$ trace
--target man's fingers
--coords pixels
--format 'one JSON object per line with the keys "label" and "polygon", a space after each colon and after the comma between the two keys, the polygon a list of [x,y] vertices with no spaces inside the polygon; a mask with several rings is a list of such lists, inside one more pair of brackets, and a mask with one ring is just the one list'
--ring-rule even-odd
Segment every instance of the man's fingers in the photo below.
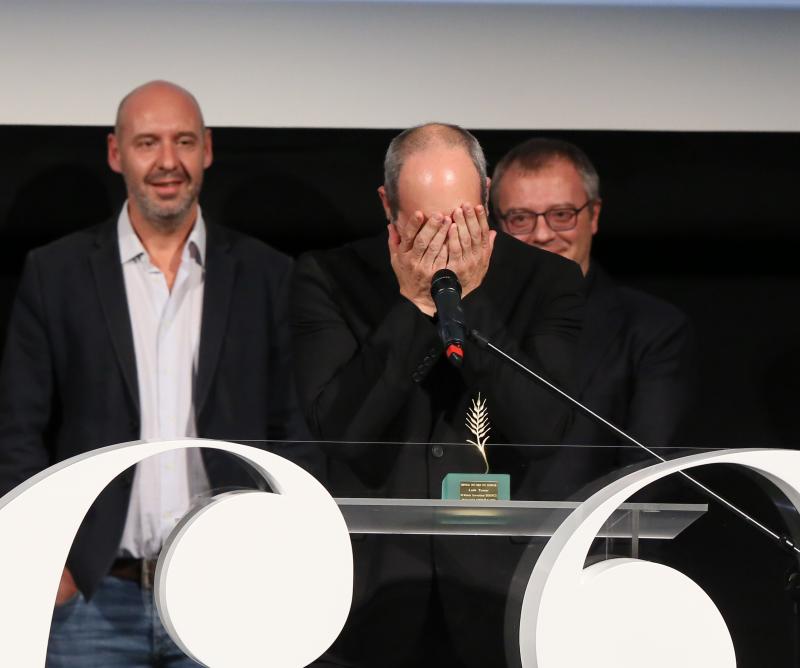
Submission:
{"label": "man's fingers", "polygon": [[457,229],[458,237],[461,247],[461,254],[466,255],[471,250],[472,242],[465,218],[461,207],[457,207],[453,214],[455,225]]}
{"label": "man's fingers", "polygon": [[439,225],[438,229],[428,245],[424,254],[420,261],[421,264],[426,267],[434,265],[443,248],[447,254],[446,242],[448,231],[452,227],[452,222],[449,217],[445,217]]}
{"label": "man's fingers", "polygon": [[398,231],[393,223],[389,223],[387,227],[388,232],[387,243],[388,248],[392,265],[394,265],[397,260],[398,255],[401,251],[402,244],[402,240]]}
{"label": "man's fingers", "polygon": [[[433,264],[433,272],[435,272],[446,267],[449,261],[449,251],[448,244],[443,243],[439,252]],[[449,233],[448,238],[449,240]],[[452,224],[451,227],[452,230]]]}
{"label": "man's fingers", "polygon": [[489,244],[489,237],[490,229],[486,210],[483,205],[477,205],[475,210],[481,231],[482,244],[484,248]]}
{"label": "man's fingers", "polygon": [[456,224],[452,224],[447,235],[448,259],[448,265],[452,266],[461,262],[463,258],[463,251],[459,235],[459,226]]}
{"label": "man's fingers", "polygon": [[433,239],[440,233],[443,225],[443,218],[441,214],[435,213],[426,221],[417,234],[414,242],[413,251],[417,261],[421,261]]}
{"label": "man's fingers", "polygon": [[471,239],[471,243],[475,250],[481,245],[482,237],[482,233],[481,226],[479,222],[474,208],[468,203],[462,205],[463,213],[469,233]]}
{"label": "man's fingers", "polygon": [[425,221],[424,214],[420,211],[416,211],[409,219],[404,232],[401,236],[402,242],[402,250],[405,252],[409,251],[414,246],[416,238]]}

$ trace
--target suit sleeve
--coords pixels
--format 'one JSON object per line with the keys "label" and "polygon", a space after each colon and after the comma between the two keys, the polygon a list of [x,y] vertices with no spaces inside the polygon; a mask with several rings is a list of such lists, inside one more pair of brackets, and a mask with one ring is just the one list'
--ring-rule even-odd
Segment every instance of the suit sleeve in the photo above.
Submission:
{"label": "suit sleeve", "polygon": [[289,293],[292,271],[292,263],[288,262],[285,270],[276,282],[272,294],[272,314],[273,334],[270,338],[270,383],[273,388],[267,408],[268,414],[268,431],[270,439],[275,440],[304,441],[310,438],[298,401],[292,361],[293,355],[288,311]]}
{"label": "suit sleeve", "polygon": [[696,344],[693,329],[687,318],[682,313],[677,313],[667,321],[660,319],[658,330],[642,337],[645,341],[636,361],[633,390],[629,403],[629,418],[626,426],[630,434],[650,446],[680,445],[687,416],[696,392]]}
{"label": "suit sleeve", "polygon": [[52,413],[53,384],[52,358],[46,322],[40,273],[35,252],[27,258],[11,314],[0,372],[0,496],[48,466],[52,459],[45,440]]}
{"label": "suit sleeve", "polygon": [[[572,388],[574,357],[583,317],[583,279],[578,266],[572,262],[546,263],[542,276],[529,289],[537,291],[534,302],[537,313],[523,333],[515,335],[495,313],[490,298],[481,287],[466,297],[463,303],[468,326],[479,330],[493,344],[568,393]],[[468,386],[481,390],[486,397],[493,427],[510,443],[560,444],[572,417],[572,408],[566,400],[492,352],[471,344],[466,350],[463,371]]]}
{"label": "suit sleeve", "polygon": [[296,366],[300,400],[308,423],[314,436],[321,439],[359,441],[379,441],[389,425],[403,408],[419,376],[418,364],[430,349],[440,350],[434,323],[411,303],[400,295],[365,341],[360,342],[345,316],[328,278],[314,256],[306,255],[297,262],[292,301],[292,322],[296,348]]}

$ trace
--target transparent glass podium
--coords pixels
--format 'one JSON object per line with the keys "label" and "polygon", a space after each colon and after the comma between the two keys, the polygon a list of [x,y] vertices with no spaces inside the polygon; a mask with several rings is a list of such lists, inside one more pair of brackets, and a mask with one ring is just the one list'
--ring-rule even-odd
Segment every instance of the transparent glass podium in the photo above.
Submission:
{"label": "transparent glass podium", "polygon": [[[442,477],[448,473],[481,473],[484,465],[465,444],[395,443],[268,444],[266,448],[303,466],[321,482],[336,501],[350,533],[354,559],[354,594],[350,616],[339,638],[315,666],[413,666],[519,668],[520,603],[536,563],[552,534],[591,494],[638,468],[656,464],[631,447],[488,445],[490,472],[511,475],[510,500],[454,500],[441,498]],[[644,488],[619,506],[600,529],[585,558],[586,565],[613,558],[635,558],[661,563],[684,573],[710,595],[731,630],[740,668],[763,666],[763,646],[770,644],[771,667],[788,666],[800,653],[800,624],[785,590],[787,570],[798,565],[740,519],[675,475]],[[778,493],[743,472],[722,466],[693,473],[713,490],[739,504],[772,529],[799,537],[800,525]],[[662,448],[655,451],[667,460],[709,450]]]}
{"label": "transparent glass podium", "polygon": [[[710,500],[679,476],[666,477],[634,493],[623,476],[653,464],[633,448],[615,447],[492,445],[488,456],[492,475],[510,475],[510,485],[496,488],[500,500],[454,499],[444,476],[457,475],[460,495],[473,494],[475,475],[485,471],[484,463],[466,444],[273,442],[239,441],[255,451],[201,444],[195,445],[221,457],[227,449],[241,481],[199,492],[184,527],[205,517],[206,505],[256,501],[260,512],[242,512],[239,506],[209,533],[191,578],[192,605],[203,600],[209,582],[236,593],[254,624],[272,624],[260,610],[281,616],[296,603],[290,623],[304,639],[313,615],[335,619],[329,648],[309,666],[316,668],[485,668],[518,668],[521,664],[520,643],[531,637],[533,623],[520,613],[530,584],[560,572],[553,565],[567,565],[577,582],[590,581],[594,574],[630,568],[647,573],[672,569],[706,593],[729,629],[739,668],[800,666],[800,561],[717,500]],[[693,476],[766,527],[800,545],[800,516],[787,496],[767,478],[741,466],[717,465],[692,469]],[[670,640],[670,620],[651,616],[663,602],[643,579],[637,582],[635,603],[611,580],[582,621],[590,623],[600,614],[603,645],[625,643],[630,630],[618,617],[632,614]],[[582,503],[609,485],[614,485],[613,506],[595,506],[592,513]],[[140,446],[152,452],[174,443],[126,444],[98,456],[128,456]],[[656,449],[665,461],[710,451],[706,449]],[[564,534],[589,527],[567,555]],[[674,620],[693,607],[662,606]],[[566,597],[566,614],[582,610],[578,599]],[[326,583],[338,584],[337,601],[325,596]],[[284,461],[254,451],[272,452],[305,470],[305,475]],[[550,589],[550,600],[559,600],[563,590]],[[558,621],[571,633],[571,616]],[[210,469],[220,462],[216,457],[205,460]]]}
{"label": "transparent glass podium", "polygon": [[[510,475],[510,500],[442,499],[442,478],[449,473],[483,473],[484,465],[471,446],[463,443],[315,443],[320,473],[316,474],[336,501],[350,533],[354,557],[354,597],[350,617],[325,666],[370,665],[492,666],[498,668],[519,666],[519,609],[531,573],[549,538],[586,498],[626,473],[653,463],[632,449],[611,447],[488,445],[490,472]],[[697,536],[709,510],[709,501],[676,479],[625,501],[604,523],[586,556],[586,565],[612,558],[641,558],[669,562],[673,543],[682,558],[684,549],[678,539]],[[431,662],[423,663],[411,646],[424,647]],[[304,465],[296,456],[301,450],[274,451]],[[674,450],[662,456],[674,458],[691,452]],[[447,648],[444,656],[437,655],[439,638]],[[307,468],[313,472],[314,458],[311,454]]]}
{"label": "transparent glass podium", "polygon": [[[396,534],[549,537],[578,506],[580,502],[501,501],[349,498],[336,498],[337,503],[352,534]],[[600,531],[597,538],[631,539],[631,556],[638,557],[639,539],[672,540],[708,510],[707,504],[654,503],[624,503],[616,510]]]}
{"label": "transparent glass podium", "polygon": [[[435,497],[436,485],[427,488],[408,478],[398,455],[398,451],[425,459],[444,459],[449,451],[462,455],[470,452],[471,446],[464,444],[424,444],[418,443],[388,444],[315,443],[307,445],[329,464],[320,478],[335,498],[351,534],[502,536],[525,537],[549,537],[580,503],[605,482],[611,482],[626,472],[651,463],[640,459],[635,466],[614,468],[619,459],[631,458],[631,449],[607,447],[498,445],[490,447],[495,451],[513,452],[516,457],[510,474],[513,497],[508,500],[441,499]],[[635,545],[638,540],[672,540],[707,511],[707,502],[683,503],[660,497],[659,501],[635,501],[622,504],[603,527],[597,538],[630,539]],[[559,489],[558,482],[549,485],[544,500],[538,499],[535,468],[543,461],[554,456],[582,458],[588,453],[600,462],[592,469],[573,476]],[[383,479],[383,484],[373,486],[352,482],[359,475],[353,473],[359,457],[376,455],[373,449],[382,450],[386,457],[381,463],[387,470],[370,472],[374,477]],[[341,494],[342,491],[363,493],[358,495]],[[414,471],[421,477],[430,471]],[[347,479],[349,485],[341,486],[341,479]]]}

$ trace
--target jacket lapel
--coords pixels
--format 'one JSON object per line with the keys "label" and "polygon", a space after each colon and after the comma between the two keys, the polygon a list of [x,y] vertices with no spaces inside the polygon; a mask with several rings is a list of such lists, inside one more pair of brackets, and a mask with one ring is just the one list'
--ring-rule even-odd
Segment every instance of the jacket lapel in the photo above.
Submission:
{"label": "jacket lapel", "polygon": [[618,312],[622,307],[616,297],[612,280],[601,268],[593,264],[587,282],[587,288],[584,326],[580,337],[578,389],[580,395],[588,385],[611,345],[618,336],[623,325],[623,321]]}
{"label": "jacket lapel", "polygon": [[96,287],[107,326],[111,337],[113,348],[118,360],[126,386],[138,412],[139,409],[139,396],[134,344],[116,232],[116,220],[99,227],[96,243],[96,248],[90,257],[91,264]]}
{"label": "jacket lapel", "polygon": [[224,229],[207,223],[207,246],[205,279],[196,393],[195,412],[199,416],[207,399],[218,362],[228,323],[229,312],[236,272],[236,260],[229,254],[230,244]]}

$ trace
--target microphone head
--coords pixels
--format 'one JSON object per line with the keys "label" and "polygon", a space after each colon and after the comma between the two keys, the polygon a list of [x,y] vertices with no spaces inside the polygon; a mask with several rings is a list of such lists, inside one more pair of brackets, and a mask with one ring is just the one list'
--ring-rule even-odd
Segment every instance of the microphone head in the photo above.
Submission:
{"label": "microphone head", "polygon": [[431,287],[431,296],[435,299],[437,294],[443,291],[450,290],[457,292],[460,297],[461,293],[461,286],[457,276],[452,270],[444,268],[437,271],[432,278]]}

